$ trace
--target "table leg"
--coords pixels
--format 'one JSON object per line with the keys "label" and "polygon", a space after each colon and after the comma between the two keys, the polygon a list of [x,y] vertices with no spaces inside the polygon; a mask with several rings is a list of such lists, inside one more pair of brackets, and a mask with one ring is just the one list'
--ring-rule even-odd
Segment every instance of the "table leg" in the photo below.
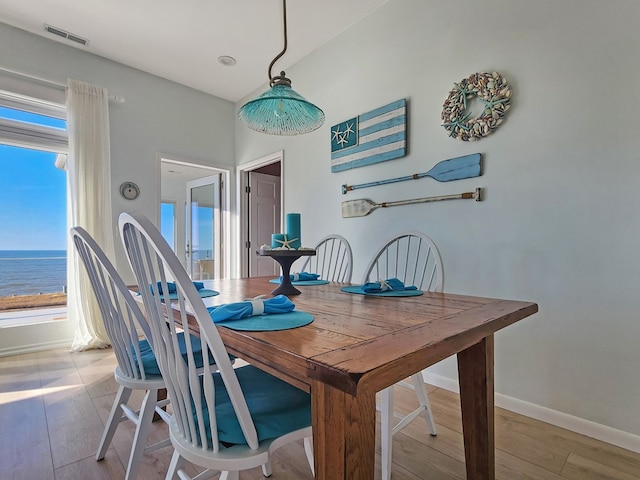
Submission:
{"label": "table leg", "polygon": [[494,337],[490,335],[479,342],[457,354],[464,441],[467,479],[472,480],[495,480],[494,400]]}
{"label": "table leg", "polygon": [[374,478],[375,460],[375,392],[363,392],[353,396],[318,381],[314,380],[311,387],[312,399],[315,475],[315,480],[370,480]]}

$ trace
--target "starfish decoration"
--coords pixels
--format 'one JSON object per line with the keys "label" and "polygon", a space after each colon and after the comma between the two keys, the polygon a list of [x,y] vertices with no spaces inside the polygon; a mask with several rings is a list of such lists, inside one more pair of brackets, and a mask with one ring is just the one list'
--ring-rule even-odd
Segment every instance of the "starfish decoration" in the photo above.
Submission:
{"label": "starfish decoration", "polygon": [[463,109],[467,109],[467,96],[473,94],[473,92],[468,90],[466,85],[462,85],[454,82],[455,87],[458,91],[457,96],[461,98],[463,105]]}
{"label": "starfish decoration", "polygon": [[498,100],[497,101],[495,97],[490,98],[492,99],[486,100],[479,98],[479,99],[484,105],[484,109],[481,115],[485,115],[485,113],[489,113],[491,114],[493,113],[493,109],[496,105],[504,103],[509,101],[509,99],[507,98],[503,98]]}
{"label": "starfish decoration", "polygon": [[348,139],[347,135],[343,135],[345,134],[341,135],[337,143],[339,143],[341,147],[345,145],[344,144],[348,143]]}
{"label": "starfish decoration", "polygon": [[346,127],[347,127],[344,131],[343,133],[347,135],[347,137],[348,137],[350,133],[355,133],[353,129],[354,125],[355,124],[347,124]]}
{"label": "starfish decoration", "polygon": [[341,130],[339,126],[337,130],[332,131],[333,136],[332,137],[332,141],[336,141],[336,143],[340,145],[342,149],[346,143],[347,144],[349,140],[350,134],[355,133],[353,129],[354,125],[353,123],[351,124],[347,123],[345,126],[345,130]]}
{"label": "starfish decoration", "polygon": [[451,128],[449,136],[452,137],[455,133],[457,127],[464,130],[469,131],[469,127],[462,124],[471,116],[471,112],[469,112],[462,117],[457,118],[450,122],[442,124],[445,128]]}
{"label": "starfish decoration", "polygon": [[333,133],[332,140],[336,140],[337,139],[341,136],[343,132],[341,131],[339,125],[337,130],[332,130],[332,135]]}
{"label": "starfish decoration", "polygon": [[289,239],[288,240],[286,235],[284,235],[284,240],[275,240],[278,242],[282,244],[280,248],[281,248],[289,250],[295,249],[291,246],[291,243],[296,241],[299,239],[297,238]]}

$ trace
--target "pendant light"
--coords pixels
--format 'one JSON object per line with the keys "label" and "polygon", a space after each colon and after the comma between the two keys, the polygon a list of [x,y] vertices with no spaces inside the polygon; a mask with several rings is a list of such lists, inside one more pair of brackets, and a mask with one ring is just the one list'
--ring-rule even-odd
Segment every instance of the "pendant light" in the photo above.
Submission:
{"label": "pendant light", "polygon": [[324,123],[325,116],[323,111],[296,92],[291,87],[291,82],[282,70],[279,76],[272,77],[272,68],[276,61],[284,55],[287,49],[286,0],[283,0],[284,42],[284,48],[271,62],[268,69],[269,84],[271,88],[257,98],[248,102],[239,109],[238,116],[249,128],[266,134],[277,135],[295,135],[307,133],[317,129]]}

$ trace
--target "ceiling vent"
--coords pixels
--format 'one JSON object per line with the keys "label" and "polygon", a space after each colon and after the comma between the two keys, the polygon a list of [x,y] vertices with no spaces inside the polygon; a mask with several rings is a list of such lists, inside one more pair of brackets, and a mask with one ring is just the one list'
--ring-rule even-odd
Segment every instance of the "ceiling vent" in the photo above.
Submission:
{"label": "ceiling vent", "polygon": [[53,34],[84,46],[88,45],[89,40],[72,33],[56,27],[44,23],[44,30],[49,33]]}

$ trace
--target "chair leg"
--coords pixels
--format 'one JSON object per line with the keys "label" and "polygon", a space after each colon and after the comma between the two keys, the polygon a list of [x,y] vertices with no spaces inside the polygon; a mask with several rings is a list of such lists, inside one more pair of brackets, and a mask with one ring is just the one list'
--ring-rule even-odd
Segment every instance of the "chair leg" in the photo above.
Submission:
{"label": "chair leg", "polygon": [[393,435],[393,427],[392,422],[394,418],[394,391],[393,386],[382,390],[381,395],[381,454],[382,480],[389,480],[391,477],[392,451]]}
{"label": "chair leg", "polygon": [[418,400],[425,413],[424,415],[430,435],[435,436],[437,435],[436,428],[424,381],[423,381],[421,373],[411,375]]}
{"label": "chair leg", "polygon": [[239,471],[223,471],[220,476],[219,480],[239,480]]}
{"label": "chair leg", "polygon": [[184,465],[184,461],[177,451],[174,450],[166,475],[165,480],[179,480],[179,477],[177,473],[179,469]]}
{"label": "chair leg", "polygon": [[264,478],[265,477],[270,477],[272,474],[271,462],[267,462],[266,463],[262,465],[262,470]]}
{"label": "chair leg", "polygon": [[313,437],[304,437],[304,447],[308,462],[313,476],[315,477],[314,459],[313,442]]}
{"label": "chair leg", "polygon": [[96,460],[101,460],[104,458],[112,440],[118,425],[124,418],[121,411],[120,405],[127,403],[132,392],[132,390],[121,385],[114,400],[109,416],[106,423],[104,432],[97,451]]}
{"label": "chair leg", "polygon": [[136,430],[135,432],[125,479],[128,480],[133,480],[136,478],[142,456],[144,452],[153,418],[157,401],[158,390],[148,390],[143,400],[138,417]]}

